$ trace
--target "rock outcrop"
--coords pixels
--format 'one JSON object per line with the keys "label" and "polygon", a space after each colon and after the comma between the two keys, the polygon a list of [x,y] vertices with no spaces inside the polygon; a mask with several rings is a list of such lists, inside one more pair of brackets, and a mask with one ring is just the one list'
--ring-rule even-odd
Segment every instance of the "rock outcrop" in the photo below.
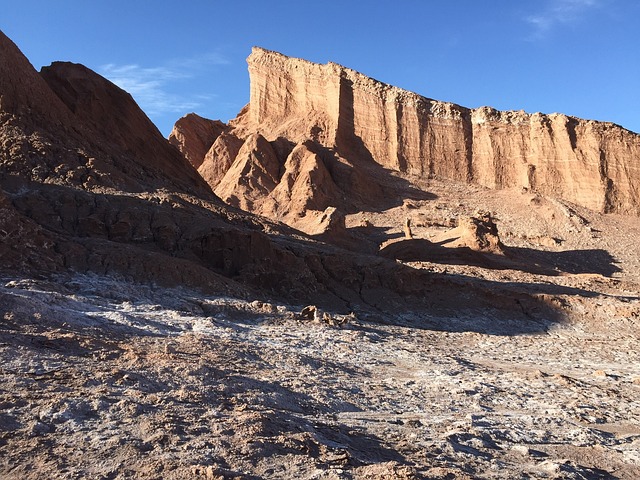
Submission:
{"label": "rock outcrop", "polygon": [[481,252],[486,252],[496,254],[504,254],[503,246],[499,236],[497,227],[489,212],[479,212],[476,216],[463,217],[458,220],[458,226],[451,230],[443,233],[441,241],[446,242],[446,246],[450,248],[467,248],[474,251]]}
{"label": "rock outcrop", "polygon": [[268,265],[277,261],[300,274],[304,263],[292,254],[278,253],[279,249],[263,232],[264,224],[249,216],[232,213],[216,196],[179,151],[165,139],[127,93],[82,65],[57,62],[38,73],[10,40],[0,33],[0,73],[1,77],[0,106],[0,271],[42,275],[70,271],[116,274],[137,280],[170,285],[183,283],[207,289],[231,288],[229,278],[244,276],[247,283],[261,284],[264,273],[273,281]]}
{"label": "rock outcrop", "polygon": [[469,109],[450,103],[433,100],[380,82],[334,63],[323,65],[292,58],[255,47],[248,59],[251,86],[249,106],[231,123],[233,134],[240,139],[257,132],[271,142],[283,137],[295,144],[313,141],[334,151],[336,155],[351,162],[358,160],[371,161],[385,168],[417,175],[472,183],[496,189],[520,187],[563,199],[600,212],[640,214],[640,136],[614,124],[580,119],[561,114],[528,114],[521,111],[498,111],[488,107]]}
{"label": "rock outcrop", "polygon": [[237,155],[234,161],[216,189],[218,195],[228,203],[248,211],[256,211],[255,201],[260,201],[274,189],[279,179],[280,164],[275,152],[270,143],[261,134],[252,134],[246,140]]}
{"label": "rock outcrop", "polygon": [[196,169],[200,167],[207,153],[220,134],[226,129],[226,125],[222,122],[218,120],[210,120],[199,116],[194,113],[189,113],[176,122],[169,136],[169,142],[173,145],[177,147],[186,158]]}
{"label": "rock outcrop", "polygon": [[248,60],[251,79],[251,99],[247,116],[248,123],[264,134],[294,138],[312,136],[336,148],[347,158],[350,153],[369,154],[373,160],[385,167],[420,175],[433,175],[449,179],[472,182],[492,188],[527,187],[601,212],[640,213],[640,193],[636,187],[640,178],[640,137],[616,125],[579,119],[560,114],[545,115],[520,112],[500,112],[487,107],[472,110],[448,103],[431,100],[407,91],[387,85],[335,64],[319,65],[255,48]]}
{"label": "rock outcrop", "polygon": [[50,89],[47,84],[13,42],[0,31],[0,112],[4,115],[10,115],[15,118],[28,116],[32,123],[45,123],[52,127],[67,124],[71,121],[69,113],[62,102]]}
{"label": "rock outcrop", "polygon": [[[410,302],[422,305],[436,283],[446,282],[449,292],[466,293],[470,288],[378,258],[359,255],[306,239],[285,226],[233,209],[221,202],[178,149],[170,144],[137,106],[130,95],[82,65],[58,62],[38,73],[10,40],[0,34],[0,260],[0,275],[50,277],[54,274],[59,282],[66,274],[91,273],[162,285],[187,285],[211,292],[257,297],[274,296],[292,301],[312,301],[327,308],[350,310],[352,305],[382,309],[408,308]],[[307,209],[318,233],[339,237],[345,226],[341,211],[326,203],[350,181],[349,167],[333,157],[317,142],[303,142],[297,147],[285,139],[268,140],[257,132],[242,137],[227,131],[219,135],[210,149],[226,150],[234,160],[218,188],[243,192],[239,202],[255,202],[252,208],[294,211]],[[284,181],[294,191],[302,191],[309,203],[300,207],[278,188]],[[476,308],[479,301],[491,309],[495,295],[479,291],[469,308]],[[538,304],[538,300],[524,293],[523,300]],[[243,141],[236,155],[231,155],[238,144],[233,138]],[[323,182],[323,189],[313,192],[317,181]],[[334,178],[335,189],[327,180]],[[255,181],[245,182],[247,174]]]}
{"label": "rock outcrop", "polygon": [[319,228],[310,226],[326,208],[343,203],[341,199],[344,195],[335,183],[321,155],[312,141],[307,141],[295,146],[287,156],[287,150],[270,143],[261,134],[251,134],[243,143],[233,162],[215,188],[216,194],[228,204],[287,223],[310,234],[315,234]]}
{"label": "rock outcrop", "polygon": [[166,141],[129,94],[82,65],[58,62],[37,72],[16,46],[0,31],[0,137],[1,180],[4,187],[17,192],[29,182],[98,191],[110,190],[135,193],[167,188],[176,192],[193,194],[212,201],[217,200],[210,188],[177,150]]}
{"label": "rock outcrop", "polygon": [[307,211],[311,210],[320,212],[331,206],[339,204],[342,193],[335,183],[321,155],[315,149],[315,145],[311,140],[299,144],[293,149],[286,159],[283,166],[284,172],[263,206],[261,213],[271,217],[303,217]]}
{"label": "rock outcrop", "polygon": [[[55,62],[51,66],[43,68],[40,74],[55,95],[62,100],[72,114],[72,124],[75,130],[80,131],[89,151],[99,149],[103,155],[95,155],[93,161],[89,158],[90,170],[95,172],[104,169],[112,181],[119,179],[116,185],[120,188],[135,181],[138,185],[126,187],[136,190],[164,187],[168,178],[178,191],[198,194],[206,198],[212,198],[211,191],[193,169],[189,167],[183,156],[163,138],[160,132],[134,101],[131,95],[84,66],[67,62]],[[110,156],[114,164],[98,165],[105,154]]]}
{"label": "rock outcrop", "polygon": [[223,132],[217,138],[204,157],[203,161],[197,171],[211,187],[215,189],[224,177],[236,158],[240,150],[243,145],[244,141],[234,135]]}

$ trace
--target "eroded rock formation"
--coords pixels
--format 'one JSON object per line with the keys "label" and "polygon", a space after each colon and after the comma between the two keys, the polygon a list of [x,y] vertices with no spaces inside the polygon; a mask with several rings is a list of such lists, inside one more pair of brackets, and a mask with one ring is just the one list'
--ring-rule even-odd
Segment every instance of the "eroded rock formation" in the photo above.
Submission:
{"label": "eroded rock formation", "polygon": [[494,253],[495,254],[503,254],[503,246],[499,236],[497,227],[489,212],[479,212],[476,216],[463,217],[459,219],[457,227],[443,234],[443,240],[447,241],[447,247],[454,248],[466,247],[473,251]]}
{"label": "eroded rock formation", "polygon": [[270,270],[264,265],[279,261],[284,266],[292,260],[298,273],[304,264],[292,254],[280,253],[269,237],[261,233],[264,225],[253,218],[232,213],[216,196],[179,151],[165,139],[127,93],[82,65],[57,62],[38,73],[12,42],[0,32],[0,214],[0,271],[44,275],[68,270],[121,275],[137,280],[169,284],[185,283],[211,289],[226,288],[234,283],[224,279],[246,275],[258,284],[263,282],[254,267],[264,272]]}
{"label": "eroded rock formation", "polygon": [[640,213],[640,198],[637,186],[640,175],[640,137],[616,125],[580,119],[560,114],[527,114],[523,112],[502,112],[486,107],[473,110],[449,103],[431,100],[401,89],[387,85],[335,64],[318,65],[255,48],[248,60],[251,79],[251,97],[246,122],[265,135],[284,136],[295,139],[308,136],[334,147],[346,157],[350,154],[370,155],[372,159],[384,167],[421,175],[434,175],[444,178],[477,183],[491,188],[524,187],[562,198],[598,211],[628,213]]}
{"label": "eroded rock formation", "polygon": [[[250,296],[274,295],[294,301],[302,299],[339,309],[356,305],[387,309],[408,306],[412,298],[421,305],[435,282],[448,281],[379,258],[363,256],[310,241],[284,226],[234,209],[221,202],[182,154],[164,138],[127,93],[82,65],[58,62],[38,73],[12,42],[0,34],[0,274],[49,277],[53,274],[92,273],[163,285],[189,285],[208,291]],[[219,190],[243,191],[239,202],[255,201],[260,208],[278,209],[278,204],[293,212],[315,207],[313,227],[338,237],[344,228],[344,217],[324,199],[336,195],[326,178],[338,178],[336,189],[350,183],[348,165],[326,165],[328,152],[315,142],[293,145],[286,139],[269,140],[257,132],[240,138],[232,132],[222,132],[209,149],[228,152],[232,163],[220,180]],[[279,187],[283,181],[295,191],[302,191],[309,204],[299,207]],[[469,287],[451,284],[449,290],[461,293]],[[479,292],[488,307],[494,303],[494,298]],[[319,180],[324,188],[310,196]],[[533,304],[540,303],[536,298],[523,294]],[[254,182],[245,182],[247,171]]]}
{"label": "eroded rock formation", "polygon": [[[520,187],[563,199],[600,212],[640,214],[640,136],[611,123],[583,120],[561,114],[528,114],[521,111],[498,111],[488,107],[469,109],[450,103],[433,100],[380,82],[334,63],[323,65],[292,58],[255,47],[248,59],[251,82],[250,103],[232,123],[231,134],[240,140],[257,133],[271,142],[284,138],[296,145],[312,141],[329,149],[337,156],[351,163],[369,160],[385,168],[418,175],[472,183],[496,189]],[[226,159],[217,163],[218,169],[231,162]],[[216,164],[215,158],[209,158],[208,163]]]}
{"label": "eroded rock formation", "polygon": [[210,120],[199,116],[194,113],[190,113],[178,120],[169,136],[169,142],[178,148],[186,158],[196,169],[200,167],[207,153],[220,134],[226,129],[226,125],[222,122],[218,120]]}

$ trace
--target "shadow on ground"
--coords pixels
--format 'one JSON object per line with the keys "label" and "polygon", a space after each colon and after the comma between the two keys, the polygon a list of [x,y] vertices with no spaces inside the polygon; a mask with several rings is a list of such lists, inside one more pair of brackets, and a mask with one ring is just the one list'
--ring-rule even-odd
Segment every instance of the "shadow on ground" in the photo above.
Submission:
{"label": "shadow on ground", "polygon": [[502,270],[506,269],[519,270],[527,273],[552,276],[564,273],[571,274],[596,274],[610,277],[621,270],[615,263],[615,259],[607,251],[600,249],[577,250],[556,252],[517,247],[504,247],[504,255],[495,253],[474,251],[467,247],[446,247],[439,243],[434,243],[424,239],[401,240],[386,246],[380,250],[380,255],[386,257],[404,261],[425,262],[458,265],[467,265],[485,268]]}

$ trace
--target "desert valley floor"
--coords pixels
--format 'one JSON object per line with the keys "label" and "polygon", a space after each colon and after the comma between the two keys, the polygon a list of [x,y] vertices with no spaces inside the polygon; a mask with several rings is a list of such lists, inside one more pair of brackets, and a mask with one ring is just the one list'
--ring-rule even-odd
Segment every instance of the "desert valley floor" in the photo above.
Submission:
{"label": "desert valley floor", "polygon": [[[639,224],[622,217],[599,215],[525,192],[494,192],[474,187],[431,182],[428,190],[446,201],[416,200],[367,216],[371,231],[399,244],[403,218],[412,217],[416,239],[446,236],[446,219],[480,210],[495,211],[506,247],[536,259],[539,272],[492,264],[487,257],[480,258],[485,265],[456,264],[445,254],[438,263],[421,259],[406,261],[410,267],[462,278],[464,282],[485,282],[488,289],[527,289],[547,298],[563,314],[553,321],[533,311],[528,320],[493,317],[481,307],[457,313],[453,296],[450,308],[392,315],[370,311],[350,317],[332,313],[333,324],[300,317],[302,307],[263,298],[258,300],[136,284],[121,279],[82,275],[46,280],[4,277],[0,297],[5,312],[0,331],[1,478],[356,478],[637,478],[640,474],[640,356],[638,332],[640,307],[636,242]],[[347,218],[347,223],[362,224],[360,214]],[[545,271],[552,264],[562,271]]]}

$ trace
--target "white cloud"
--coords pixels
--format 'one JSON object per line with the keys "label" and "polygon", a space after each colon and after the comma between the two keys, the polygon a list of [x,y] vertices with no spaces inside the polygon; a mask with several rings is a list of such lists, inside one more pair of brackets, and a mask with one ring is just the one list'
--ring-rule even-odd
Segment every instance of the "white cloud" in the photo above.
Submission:
{"label": "white cloud", "polygon": [[223,65],[228,63],[222,56],[216,53],[211,53],[180,59],[174,59],[162,66],[154,67],[145,67],[135,64],[123,65],[107,64],[100,67],[99,72],[112,82],[132,95],[141,108],[150,116],[168,113],[182,113],[195,110],[214,97],[213,95],[203,95],[195,93],[189,96],[171,93],[171,87],[174,83],[192,78],[199,72],[215,65]]}
{"label": "white cloud", "polygon": [[547,7],[539,13],[528,16],[524,19],[534,28],[534,36],[539,38],[543,36],[555,27],[560,25],[573,23],[580,20],[588,11],[601,6],[603,0],[550,0]]}
{"label": "white cloud", "polygon": [[230,62],[220,54],[216,52],[210,52],[181,59],[177,59],[170,62],[168,64],[175,68],[183,68],[193,70],[199,70],[216,65],[226,65]]}

